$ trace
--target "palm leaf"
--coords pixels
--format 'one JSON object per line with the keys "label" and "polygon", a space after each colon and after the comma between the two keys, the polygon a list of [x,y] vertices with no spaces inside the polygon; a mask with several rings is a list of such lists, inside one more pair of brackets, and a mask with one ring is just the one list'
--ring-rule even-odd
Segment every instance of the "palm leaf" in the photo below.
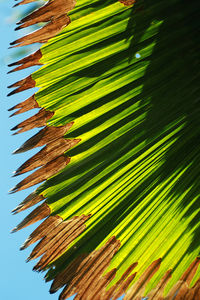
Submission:
{"label": "palm leaf", "polygon": [[[11,87],[18,87],[10,95],[35,86],[40,88],[38,92],[28,99],[12,108],[17,110],[14,115],[36,107],[42,108],[36,115],[16,126],[18,133],[37,127],[45,126],[38,133],[23,144],[15,153],[46,145],[16,171],[17,175],[39,168],[17,185],[12,192],[27,188],[45,180],[43,184],[24,200],[13,212],[18,212],[38,203],[44,201],[13,230],[18,230],[41,219],[46,218],[25,242],[22,249],[39,240],[28,260],[42,256],[34,269],[38,271],[47,270],[46,281],[53,280],[50,292],[54,292],[64,286],[60,299],[64,299],[76,293],[76,299],[116,299],[128,289],[125,299],[139,299],[146,294],[153,299],[199,299],[199,234],[200,230],[199,181],[200,146],[199,141],[199,72],[198,3],[185,1],[122,1],[79,0],[74,8],[74,1],[55,0],[49,2],[19,23],[19,29],[42,21],[49,22],[36,32],[15,41],[10,45],[21,46],[37,42],[46,42],[36,53],[13,64],[19,66],[14,71],[34,65],[44,64],[40,69]],[[33,1],[22,1],[23,4]]]}

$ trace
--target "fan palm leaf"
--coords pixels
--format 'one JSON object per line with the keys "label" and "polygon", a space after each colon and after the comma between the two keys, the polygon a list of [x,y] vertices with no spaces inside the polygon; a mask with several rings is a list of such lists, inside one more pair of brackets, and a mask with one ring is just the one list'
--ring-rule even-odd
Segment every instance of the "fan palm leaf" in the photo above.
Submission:
{"label": "fan palm leaf", "polygon": [[[46,281],[53,280],[50,292],[54,292],[63,287],[60,300],[77,293],[76,299],[116,299],[126,291],[125,299],[140,299],[147,294],[150,299],[198,299],[200,290],[199,249],[200,220],[199,187],[200,138],[199,109],[199,56],[198,13],[199,3],[195,1],[154,1],[78,0],[52,0],[19,22],[17,30],[41,22],[48,22],[38,30],[10,44],[16,47],[38,42],[45,44],[37,52],[13,64],[14,71],[35,65],[43,65],[39,70],[11,86],[16,88],[9,95],[37,86],[39,90],[33,96],[12,108],[17,110],[14,115],[36,107],[40,108],[39,113],[12,128],[19,133],[37,127],[43,127],[38,133],[23,144],[15,153],[23,152],[36,147],[45,146],[17,170],[16,175],[37,169],[14,187],[12,192],[19,191],[41,182],[46,181],[26,198],[13,212],[19,212],[38,203],[44,201],[13,230],[16,231],[41,219],[46,218],[24,243],[22,250],[39,240],[28,260],[42,256],[34,268],[37,272],[47,270]],[[34,0],[18,3],[26,4]]]}

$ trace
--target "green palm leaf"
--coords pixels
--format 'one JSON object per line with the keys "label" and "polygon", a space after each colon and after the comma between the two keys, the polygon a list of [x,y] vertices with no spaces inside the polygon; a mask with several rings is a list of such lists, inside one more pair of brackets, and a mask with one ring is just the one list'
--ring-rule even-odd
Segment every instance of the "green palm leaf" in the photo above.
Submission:
{"label": "green palm leaf", "polygon": [[38,64],[44,65],[30,76],[13,85],[17,87],[11,94],[36,86],[41,88],[32,97],[12,108],[19,109],[15,114],[37,107],[41,107],[39,113],[15,127],[21,132],[37,127],[45,126],[41,131],[22,145],[15,153],[19,153],[40,146],[47,145],[17,170],[16,175],[41,167],[18,184],[12,191],[21,190],[46,180],[40,187],[23,201],[13,212],[19,212],[45,199],[15,230],[20,229],[42,218],[47,218],[31,235],[22,248],[40,240],[28,259],[42,257],[34,268],[39,271],[48,270],[45,279],[53,281],[51,293],[64,286],[60,300],[77,293],[76,299],[116,299],[128,289],[125,299],[139,299],[148,293],[150,299],[163,299],[163,289],[167,299],[198,299],[199,295],[199,239],[200,225],[199,186],[200,138],[199,123],[199,70],[198,3],[185,1],[139,1],[132,5],[134,1],[121,3],[115,0],[79,0],[76,5],[73,1],[55,0],[49,2],[35,13],[21,21],[19,29],[43,21],[50,21],[41,29],[12,43],[15,46],[47,41],[37,53],[11,65],[20,64],[15,70]]}

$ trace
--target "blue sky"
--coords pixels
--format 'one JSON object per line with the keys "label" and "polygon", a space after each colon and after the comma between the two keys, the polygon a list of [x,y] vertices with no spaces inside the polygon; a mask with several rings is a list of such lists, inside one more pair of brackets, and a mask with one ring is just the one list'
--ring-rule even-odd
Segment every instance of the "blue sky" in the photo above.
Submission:
{"label": "blue sky", "polygon": [[31,249],[23,251],[19,251],[19,247],[33,230],[35,227],[34,225],[14,234],[10,234],[11,229],[15,227],[27,214],[27,212],[16,215],[11,215],[11,210],[17,206],[33,189],[28,191],[22,191],[18,193],[9,195],[8,190],[14,186],[21,178],[15,178],[11,177],[13,171],[17,169],[23,162],[33,155],[37,150],[28,153],[16,155],[10,154],[25,141],[33,135],[35,131],[28,132],[13,136],[10,129],[35,112],[32,111],[9,119],[10,114],[7,110],[14,105],[26,99],[33,94],[33,91],[24,92],[8,98],[7,95],[8,91],[7,86],[21,79],[30,74],[30,70],[22,71],[7,75],[8,69],[7,65],[17,59],[16,54],[19,50],[8,49],[9,43],[17,38],[20,33],[14,32],[15,23],[23,9],[18,8],[12,9],[14,1],[0,0],[0,25],[1,35],[0,62],[1,78],[0,82],[1,86],[1,108],[0,112],[1,130],[1,176],[1,209],[0,213],[1,237],[2,244],[0,249],[1,265],[0,279],[1,285],[1,299],[8,300],[16,299],[25,300],[39,300],[41,299],[50,300],[58,299],[58,294],[50,295],[48,291],[50,284],[45,283],[43,279],[43,274],[36,273],[31,270],[35,262],[24,263]]}

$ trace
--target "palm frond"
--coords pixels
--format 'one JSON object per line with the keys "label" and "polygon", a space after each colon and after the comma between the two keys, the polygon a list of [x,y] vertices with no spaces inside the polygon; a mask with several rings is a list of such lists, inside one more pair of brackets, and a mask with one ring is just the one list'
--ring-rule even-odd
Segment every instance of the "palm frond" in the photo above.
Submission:
{"label": "palm frond", "polygon": [[[11,87],[18,87],[11,94],[36,86],[40,88],[35,95],[12,108],[18,110],[15,114],[40,106],[40,112],[12,129],[21,132],[37,127],[45,127],[23,144],[15,153],[20,153],[39,146],[47,145],[15,171],[17,175],[36,169],[33,173],[19,183],[12,191],[15,192],[45,181],[42,185],[15,209],[16,213],[44,200],[14,231],[20,229],[40,219],[46,218],[24,243],[23,249],[40,240],[27,260],[42,256],[34,269],[38,271],[48,270],[45,276],[47,281],[53,280],[50,292],[54,292],[64,286],[60,299],[64,299],[76,293],[76,299],[116,299],[128,289],[125,299],[141,299],[145,294],[151,299],[199,299],[199,238],[200,230],[199,173],[200,152],[199,95],[199,34],[198,1],[128,1],[119,2],[115,0],[79,0],[76,5],[74,1],[52,0],[20,22],[18,29],[43,21],[48,22],[41,29],[13,42],[13,47],[38,42],[47,42],[37,52],[13,64],[19,66],[12,71],[43,63],[40,69]],[[22,5],[32,1],[21,1]]]}

